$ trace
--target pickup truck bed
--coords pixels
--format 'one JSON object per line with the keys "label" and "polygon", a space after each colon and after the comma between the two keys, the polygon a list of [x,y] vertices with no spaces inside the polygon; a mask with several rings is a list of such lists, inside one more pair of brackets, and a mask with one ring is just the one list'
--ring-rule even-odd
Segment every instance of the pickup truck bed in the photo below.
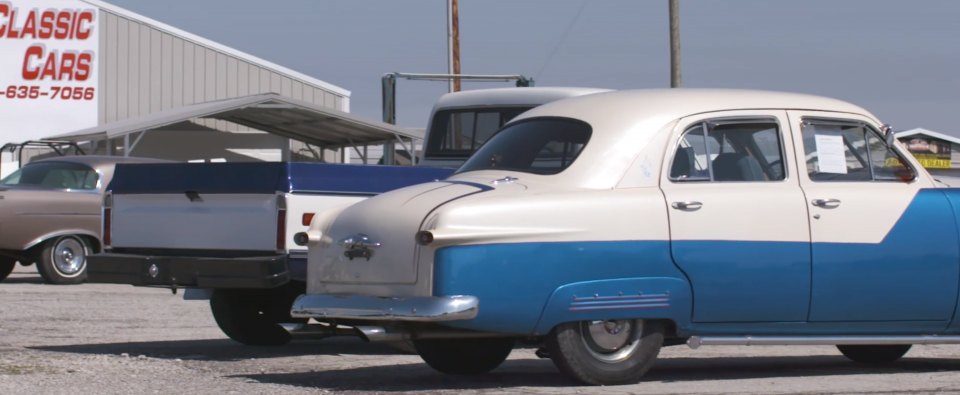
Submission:
{"label": "pickup truck bed", "polygon": [[303,214],[353,203],[371,196],[397,188],[448,177],[453,170],[441,168],[301,163],[230,163],[186,164],[178,163],[132,166],[119,165],[105,197],[104,218],[105,253],[90,256],[88,270],[90,281],[152,286],[215,288],[273,288],[292,280],[305,280],[306,249],[296,246],[292,239],[293,234],[306,228],[302,223]]}

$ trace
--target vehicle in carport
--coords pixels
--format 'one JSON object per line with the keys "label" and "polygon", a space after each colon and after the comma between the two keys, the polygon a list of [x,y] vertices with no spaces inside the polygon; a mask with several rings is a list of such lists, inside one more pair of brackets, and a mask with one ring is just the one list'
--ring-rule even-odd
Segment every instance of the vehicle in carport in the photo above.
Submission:
{"label": "vehicle in carport", "polygon": [[111,180],[116,163],[142,163],[159,162],[154,159],[108,156],[63,156],[32,161],[0,180],[0,280],[5,279],[13,270],[18,261],[25,266],[36,263],[37,269],[45,282],[53,284],[74,284],[83,282],[86,276],[86,256],[101,250],[100,233],[102,191]]}

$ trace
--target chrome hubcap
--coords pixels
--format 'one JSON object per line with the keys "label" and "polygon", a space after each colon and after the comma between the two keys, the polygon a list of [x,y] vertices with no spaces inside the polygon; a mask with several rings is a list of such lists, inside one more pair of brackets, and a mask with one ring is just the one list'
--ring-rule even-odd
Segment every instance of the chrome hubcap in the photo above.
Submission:
{"label": "chrome hubcap", "polygon": [[53,262],[59,272],[67,276],[75,274],[81,271],[85,264],[85,250],[83,244],[78,240],[71,238],[67,238],[59,241],[55,247],[53,254]]}
{"label": "chrome hubcap", "polygon": [[606,321],[587,321],[581,322],[580,335],[587,350],[598,360],[612,363],[621,361],[630,357],[639,345],[639,338],[642,331],[642,321],[636,320],[610,320]]}

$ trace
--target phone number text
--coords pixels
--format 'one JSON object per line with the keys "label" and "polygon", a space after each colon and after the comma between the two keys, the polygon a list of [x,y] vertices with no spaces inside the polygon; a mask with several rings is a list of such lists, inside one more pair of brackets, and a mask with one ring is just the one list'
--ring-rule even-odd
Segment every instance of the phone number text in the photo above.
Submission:
{"label": "phone number text", "polygon": [[93,100],[95,97],[95,87],[52,86],[48,88],[39,86],[13,85],[9,85],[2,93],[1,97],[8,99],[40,99],[47,98],[51,100]]}

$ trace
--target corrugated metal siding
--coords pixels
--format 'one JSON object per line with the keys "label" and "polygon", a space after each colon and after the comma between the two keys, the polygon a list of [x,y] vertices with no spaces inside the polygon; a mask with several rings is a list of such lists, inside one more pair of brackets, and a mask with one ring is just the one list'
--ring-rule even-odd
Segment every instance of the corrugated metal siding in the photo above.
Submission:
{"label": "corrugated metal siding", "polygon": [[[100,17],[99,98],[99,122],[104,123],[140,116],[174,107],[259,93],[274,92],[297,99],[332,108],[342,109],[343,99],[340,95],[272,71],[250,62],[161,31],[150,26],[103,10]],[[218,122],[216,128],[238,131],[244,129]]]}

